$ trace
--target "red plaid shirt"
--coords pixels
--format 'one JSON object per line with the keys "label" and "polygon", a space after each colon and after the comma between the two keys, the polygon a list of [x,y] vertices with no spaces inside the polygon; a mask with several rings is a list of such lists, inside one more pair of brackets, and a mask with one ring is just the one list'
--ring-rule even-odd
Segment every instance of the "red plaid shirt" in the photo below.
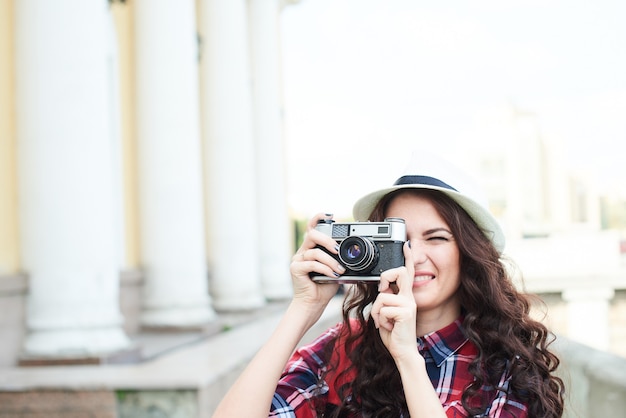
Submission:
{"label": "red plaid shirt", "polygon": [[[418,339],[419,351],[425,360],[428,375],[448,417],[469,417],[461,402],[462,391],[474,380],[467,367],[477,355],[477,347],[466,338],[462,328],[461,318],[446,327]],[[312,400],[313,396],[325,396],[327,402],[335,405],[339,403],[339,398],[333,389],[334,385],[324,382],[321,391],[318,382],[325,366],[323,355],[325,345],[339,334],[342,324],[338,325],[328,330],[311,344],[298,349],[289,361],[276,389],[269,416],[281,418],[315,418],[316,412]],[[492,387],[483,387],[483,394],[489,401],[489,407],[481,417],[504,418],[527,418],[527,407],[507,394],[509,375],[503,375],[498,385],[502,390],[497,390]]]}

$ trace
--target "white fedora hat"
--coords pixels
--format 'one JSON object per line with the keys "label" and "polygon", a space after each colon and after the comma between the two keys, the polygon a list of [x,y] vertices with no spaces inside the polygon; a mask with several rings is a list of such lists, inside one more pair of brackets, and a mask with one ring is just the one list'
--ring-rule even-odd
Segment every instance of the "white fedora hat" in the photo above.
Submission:
{"label": "white fedora hat", "polygon": [[501,254],[505,245],[505,237],[498,222],[489,210],[487,200],[482,190],[471,177],[456,166],[438,156],[427,152],[414,152],[407,168],[402,176],[391,186],[368,194],[361,198],[354,204],[353,211],[354,219],[358,221],[367,221],[375,207],[384,196],[391,192],[402,189],[423,189],[438,190],[451,198],[465,210]]}

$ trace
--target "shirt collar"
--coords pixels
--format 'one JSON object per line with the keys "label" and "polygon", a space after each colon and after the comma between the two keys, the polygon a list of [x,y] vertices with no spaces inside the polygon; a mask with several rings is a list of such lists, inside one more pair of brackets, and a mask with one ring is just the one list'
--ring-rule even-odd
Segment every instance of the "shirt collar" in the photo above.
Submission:
{"label": "shirt collar", "polygon": [[447,326],[439,330],[428,334],[418,339],[420,350],[428,350],[432,357],[438,367],[448,358],[456,353],[468,340],[462,327],[463,317],[459,318]]}

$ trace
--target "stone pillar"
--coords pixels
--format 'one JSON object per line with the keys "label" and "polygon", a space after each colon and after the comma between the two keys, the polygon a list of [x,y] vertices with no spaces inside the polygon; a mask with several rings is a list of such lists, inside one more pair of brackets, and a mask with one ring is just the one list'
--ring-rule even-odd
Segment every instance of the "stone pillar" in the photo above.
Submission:
{"label": "stone pillar", "polygon": [[257,198],[255,154],[253,139],[251,82],[247,20],[246,0],[201,0],[202,72],[202,84],[203,122],[205,149],[208,233],[211,286],[215,309],[234,310],[257,308],[265,303],[260,282]]}
{"label": "stone pillar", "polygon": [[120,64],[117,34],[114,19],[112,13],[108,13],[107,25],[108,35],[111,40],[106,51],[106,56],[110,81],[109,110],[110,108],[110,133],[112,141],[114,188],[119,191],[114,194],[115,220],[116,226],[116,248],[118,263],[121,271],[126,265],[126,249],[127,245],[126,230],[127,230],[124,215],[124,176],[123,157],[121,116],[122,112],[121,101]]}
{"label": "stone pillar", "polygon": [[565,290],[562,294],[563,300],[567,302],[568,318],[568,337],[581,343],[600,350],[608,350],[610,345],[609,313],[610,303],[614,296],[614,290],[610,288],[601,288],[577,289]]}
{"label": "stone pillar", "polygon": [[282,115],[280,52],[279,43],[279,0],[250,0],[250,30],[253,84],[253,102],[254,130],[256,142],[256,182],[258,189],[259,233],[261,238],[260,255],[260,268],[263,291],[267,299],[281,299],[290,297],[292,293],[289,267],[292,250],[289,219],[287,207],[285,165],[284,152]]}
{"label": "stone pillar", "polygon": [[14,95],[15,74],[13,62],[14,53],[13,2],[7,1],[0,1],[0,56],[3,61],[0,65],[0,214],[0,276],[14,274],[19,270],[18,233],[17,226],[18,214],[15,202],[16,188],[16,177],[15,154],[16,145],[15,136],[15,118]]}
{"label": "stone pillar", "polygon": [[141,262],[145,272],[142,325],[153,327],[171,326],[178,327],[196,326],[207,323],[216,317],[209,304],[203,201],[198,79],[198,52],[194,0],[137,0],[134,4],[136,53],[137,123],[140,210]]}
{"label": "stone pillar", "polygon": [[22,265],[30,278],[27,320],[28,335],[25,341],[25,356],[60,358],[96,356],[119,351],[129,347],[129,341],[123,331],[118,299],[119,277],[115,212],[117,203],[113,169],[116,160],[113,151],[111,124],[112,70],[107,59],[111,38],[108,4],[100,0],[42,2],[37,0],[22,0],[15,2],[16,30],[16,97],[18,164],[18,189],[20,212],[20,238]]}

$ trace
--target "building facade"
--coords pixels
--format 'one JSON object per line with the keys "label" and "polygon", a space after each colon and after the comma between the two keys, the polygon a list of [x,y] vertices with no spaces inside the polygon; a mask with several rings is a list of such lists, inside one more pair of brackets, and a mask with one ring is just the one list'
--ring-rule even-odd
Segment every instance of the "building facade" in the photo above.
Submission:
{"label": "building facade", "polygon": [[[1,0],[0,5],[0,293],[0,302],[12,311],[0,324],[3,340],[8,342],[1,364],[8,365],[19,359],[77,359],[123,352],[131,346],[129,335],[138,328],[198,328],[215,321],[216,311],[259,309],[269,300],[289,298],[291,290],[288,272],[292,243],[286,203],[281,110],[279,14],[285,4],[278,0],[144,0],[122,1],[90,0]],[[141,283],[135,324],[124,322],[124,283]]]}

